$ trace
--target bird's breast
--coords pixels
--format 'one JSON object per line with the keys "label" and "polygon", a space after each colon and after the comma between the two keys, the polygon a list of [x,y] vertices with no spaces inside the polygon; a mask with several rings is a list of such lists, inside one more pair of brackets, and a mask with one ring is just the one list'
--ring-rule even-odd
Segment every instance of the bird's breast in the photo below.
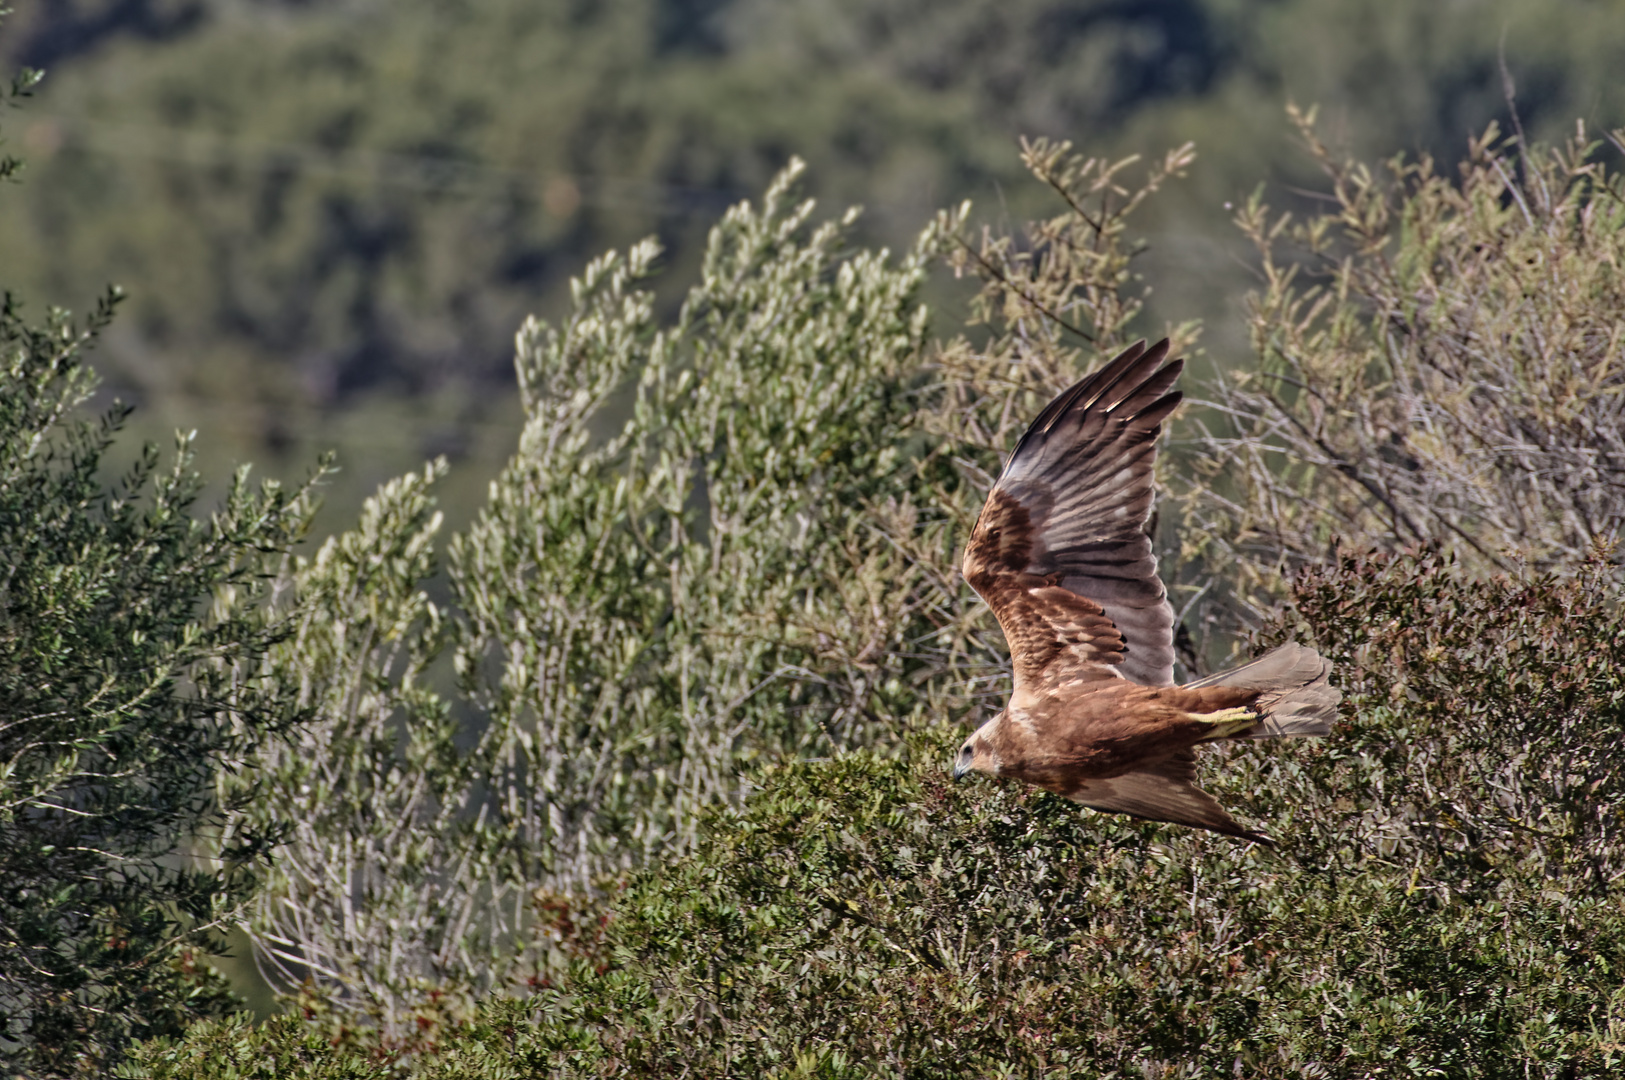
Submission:
{"label": "bird's breast", "polygon": [[1048,694],[1018,703],[1014,698],[1000,721],[993,743],[1001,764],[999,775],[1017,778],[1056,790],[1086,777],[1108,777],[1122,773],[1192,743],[1196,737],[1184,730],[1190,725],[1170,723],[1171,713],[1163,689],[1114,682],[1096,684],[1099,689]]}

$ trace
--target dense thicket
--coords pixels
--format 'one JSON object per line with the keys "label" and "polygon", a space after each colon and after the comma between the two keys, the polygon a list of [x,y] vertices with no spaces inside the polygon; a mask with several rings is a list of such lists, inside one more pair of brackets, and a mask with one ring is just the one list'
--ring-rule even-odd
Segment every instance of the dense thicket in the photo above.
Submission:
{"label": "dense thicket", "polygon": [[[634,415],[596,456],[552,458],[600,396],[565,377],[644,348],[648,301],[619,293],[606,260],[577,287],[577,315],[547,340],[578,366],[544,365],[526,378],[533,432],[474,540],[457,542],[461,588],[475,625],[512,627],[493,652],[460,647],[465,685],[543,781],[469,761],[498,797],[480,822],[499,842],[526,841],[527,799],[562,796],[582,763],[617,761],[615,785],[643,784],[644,753],[674,776],[747,776],[752,785],[645,786],[623,815],[591,822],[607,853],[646,845],[630,876],[614,864],[569,846],[568,818],[549,810],[551,864],[504,881],[533,904],[504,925],[515,944],[504,981],[462,956],[436,967],[378,947],[326,966],[299,994],[305,1018],[250,1031],[239,1022],[142,1048],[138,1069],[168,1077],[270,1067],[325,1074],[932,1076],[1601,1075],[1620,1064],[1622,810],[1620,585],[1607,543],[1547,568],[1492,576],[1434,546],[1395,552],[1399,540],[1352,517],[1357,545],[1299,562],[1289,589],[1277,549],[1247,541],[1226,550],[1266,595],[1287,601],[1254,635],[1258,647],[1289,637],[1312,641],[1332,659],[1345,695],[1345,721],[1325,744],[1245,747],[1206,758],[1206,786],[1283,841],[1279,852],[1087,810],[1013,785],[948,786],[944,766],[957,726],[1002,690],[993,629],[952,571],[957,547],[1005,446],[1046,396],[1113,350],[1141,312],[1129,217],[1191,163],[1185,148],[1144,170],[1035,142],[1024,157],[1060,210],[1015,236],[958,241],[951,265],[980,279],[978,337],[936,344],[912,384],[915,409],[824,430],[825,485],[855,453],[885,480],[835,519],[804,474],[777,465],[787,449],[753,434],[779,423],[745,372],[772,371],[775,396],[816,371],[806,394],[833,384],[842,348],[811,367],[780,337],[772,368],[709,366],[708,355],[758,359],[758,321],[723,303],[691,362],[647,365]],[[1481,175],[1523,175],[1537,189],[1565,159],[1478,141],[1461,184],[1396,185],[1393,216],[1416,226],[1365,253],[1452,286],[1505,272],[1464,257],[1495,227],[1510,248],[1590,235],[1507,218],[1517,182],[1484,196]],[[755,231],[780,237],[782,256],[712,262],[775,326],[817,323],[829,294],[804,288],[798,217],[772,227],[782,190],[757,211],[739,210],[713,236],[714,253],[737,256]],[[1305,365],[1387,328],[1394,314],[1351,285],[1297,318]],[[324,820],[318,853],[352,851],[388,814],[302,803],[296,784],[277,780],[288,813]],[[1289,478],[1310,466],[1263,426],[1283,404],[1233,397],[1226,448],[1282,457]],[[1613,318],[1609,290],[1525,289],[1524,326]],[[267,913],[295,902],[335,940],[359,910],[388,927],[391,908],[313,904],[278,882]],[[408,837],[412,873],[483,850],[433,825]],[[1169,558],[1183,615],[1201,612],[1213,563]],[[650,533],[635,505],[654,477],[691,475],[723,485],[674,487]],[[797,718],[863,725],[771,750],[763,740]],[[1577,197],[1604,224],[1615,179],[1593,168]],[[1416,349],[1446,348],[1461,320],[1414,321]],[[717,742],[715,701],[767,715]],[[1216,499],[1211,478],[1180,487],[1194,518]],[[435,775],[410,753],[393,761],[404,789]],[[1330,438],[1361,430],[1353,409],[1322,418]],[[410,666],[367,685],[410,691]],[[773,616],[744,619],[739,583]],[[1187,641],[1182,662],[1199,671],[1212,650]],[[802,568],[786,595],[771,584],[786,565]],[[831,266],[817,277],[852,287],[857,273]],[[762,548],[727,529],[757,519]],[[1393,389],[1381,383],[1359,398],[1376,409]],[[520,370],[544,356],[528,333]],[[764,518],[740,517],[735,506],[778,506]],[[579,576],[585,566],[620,567],[605,580]],[[1371,212],[1343,222],[1357,243]],[[693,810],[718,807],[696,832]]]}
{"label": "dense thicket", "polygon": [[[595,261],[575,286],[576,310],[558,325],[529,321],[519,336],[518,372],[529,416],[518,450],[473,526],[448,544],[452,607],[437,607],[424,592],[435,565],[434,467],[386,486],[366,507],[360,524],[293,568],[289,594],[299,631],[273,656],[273,677],[297,691],[316,719],[262,759],[260,813],[293,827],[250,928],[286,975],[310,973],[335,1004],[398,1032],[431,994],[463,1003],[535,975],[548,959],[533,918],[538,891],[587,893],[603,878],[688,848],[700,813],[743,792],[743,764],[887,741],[922,708],[920,687],[898,679],[898,661],[878,654],[849,667],[834,661],[845,579],[882,543],[867,508],[905,488],[910,456],[901,444],[926,323],[915,293],[944,231],[931,227],[904,258],[844,247],[851,220],[814,224],[812,203],[796,200],[794,168],[761,201],[732,209],[714,230],[702,272],[675,321],[662,326],[643,284],[659,249],[651,243]],[[427,674],[448,657],[458,680],[453,694]],[[879,654],[917,623],[906,615],[869,652]],[[628,419],[605,421],[611,400],[631,394]],[[882,579],[869,573],[854,583],[873,592]]]}
{"label": "dense thicket", "polygon": [[[1163,456],[1171,498],[1157,534],[1182,624],[1181,665],[1200,674],[1250,618],[1258,645],[1292,634],[1328,651],[1348,698],[1347,725],[1321,746],[1247,747],[1207,761],[1224,799],[1287,841],[1281,854],[1093,812],[1009,786],[945,786],[938,757],[1005,687],[998,630],[956,575],[955,554],[1005,450],[1045,398],[1149,328],[1133,228],[1195,160],[1187,144],[1150,163],[1085,156],[1041,139],[1022,150],[1050,212],[1013,236],[941,214],[900,257],[864,246],[853,213],[822,223],[791,169],[691,247],[695,284],[669,304],[650,291],[660,249],[646,242],[588,263],[559,319],[524,323],[517,358],[525,430],[472,526],[438,552],[443,460],[381,486],[352,529],[267,577],[306,517],[300,502],[238,486],[210,525],[193,520],[190,466],[158,479],[149,454],[124,491],[97,486],[105,438],[49,435],[87,386],[66,321],[10,322],[18,384],[48,403],[11,457],[38,479],[14,516],[27,572],[67,593],[18,617],[19,695],[61,693],[45,669],[96,673],[83,700],[21,711],[30,723],[91,723],[88,733],[18,744],[13,773],[54,778],[15,821],[58,831],[34,856],[115,859],[113,873],[50,862],[25,902],[140,882],[138,926],[81,905],[44,921],[102,982],[18,997],[85,1016],[13,1023],[30,1066],[59,1071],[218,1007],[175,956],[183,941],[242,910],[252,855],[282,842],[245,923],[298,1013],[256,1032],[237,1020],[142,1046],[128,1068],[163,1075],[581,1074],[972,1075],[1593,1074],[1614,1066],[1619,1039],[1619,626],[1606,453],[1586,443],[1613,415],[1619,184],[1583,138],[1559,155],[1490,135],[1474,142],[1459,180],[1400,165],[1391,185],[1318,149],[1336,207],[1295,233],[1252,202],[1240,219],[1264,259],[1253,362],[1216,383],[1192,455]],[[208,251],[241,316],[276,323],[313,264],[349,289],[342,304],[312,287],[287,325],[379,328],[433,344],[435,289],[389,246],[403,236],[453,269],[489,256],[465,237],[523,245],[537,205],[563,223],[587,213],[581,175],[525,155],[575,146],[573,131],[659,129],[652,143],[705,167],[706,142],[670,118],[731,116],[674,74],[653,98],[622,97],[611,75],[582,85],[596,120],[501,112],[485,83],[414,82],[419,109],[402,129],[370,104],[405,71],[504,71],[510,98],[529,71],[513,40],[595,72],[594,33],[617,71],[760,51],[757,75],[713,64],[709,89],[734,101],[842,57],[908,102],[965,102],[999,87],[986,70],[934,89],[918,54],[886,48],[881,9],[835,5],[823,39],[744,1],[671,23],[660,6],[469,5],[377,23],[362,2],[328,12],[379,32],[367,50],[311,29],[336,26],[277,5],[223,2],[192,44],[238,97],[160,78],[165,120],[231,132],[265,100],[286,103],[289,138],[301,138],[310,100],[272,95],[298,56],[304,93],[332,92],[321,152],[289,142],[264,188],[221,141],[193,145],[215,172],[157,167],[145,178],[203,218],[253,191],[257,229],[292,242],[274,289],[237,270],[237,252],[172,233],[174,284]],[[510,217],[370,218],[381,191],[487,185],[496,146],[520,155],[500,182]],[[920,288],[931,257],[977,284],[967,334],[931,343]],[[87,810],[148,837],[125,854],[62,816]],[[246,49],[247,29],[285,31],[291,52]],[[1037,41],[1048,24],[1037,4],[1008,24]],[[78,1060],[44,1037],[57,1029],[92,1043]],[[308,367],[320,396],[343,382],[326,360]],[[119,987],[144,979],[157,996],[121,1004]],[[63,372],[29,359],[60,338]],[[1222,65],[1190,74],[1192,85],[1225,86]],[[943,32],[987,38],[970,15]],[[839,143],[856,113],[831,106]],[[1199,327],[1166,327],[1187,352]],[[443,383],[431,364],[403,381]]]}
{"label": "dense thicket", "polygon": [[242,474],[213,519],[198,520],[191,508],[199,483],[186,439],[166,465],[150,447],[111,488],[102,481],[123,410],[96,424],[71,419],[92,385],[80,356],[103,319],[79,327],[58,316],[30,325],[9,297],[0,318],[5,394],[0,410],[0,549],[6,553],[0,584],[0,1006],[0,1059],[33,1075],[77,1068],[113,1056],[128,1039],[180,1028],[192,1017],[225,1007],[229,998],[197,958],[220,949],[220,934],[239,918],[276,831],[238,825],[248,791],[222,801],[215,792],[220,770],[240,766],[264,734],[297,718],[291,698],[245,675],[268,650],[278,631],[255,611],[266,585],[266,560],[301,535],[309,507],[274,487],[253,493]]}
{"label": "dense thicket", "polygon": [[744,808],[716,815],[691,856],[638,877],[599,906],[545,908],[557,946],[573,961],[554,987],[484,1009],[473,1023],[446,1023],[428,1011],[406,1057],[315,1041],[301,1021],[200,1026],[184,1044],[147,1045],[132,1076],[251,1076],[279,1061],[277,1076],[388,1076],[407,1062],[422,1076],[1229,1077],[1375,1076],[1602,1077],[1622,1067],[1625,908],[1620,898],[1625,770],[1615,752],[1625,714],[1620,591],[1602,562],[1566,579],[1525,575],[1473,581],[1437,555],[1344,556],[1297,582],[1287,624],[1270,627],[1262,642],[1315,628],[1315,642],[1336,664],[1350,717],[1324,746],[1245,748],[1207,761],[1204,786],[1282,839],[1280,851],[1087,810],[1013,783],[951,784],[944,767],[958,736],[943,730],[912,740],[902,756],[857,755],[772,769]]}
{"label": "dense thicket", "polygon": [[[963,339],[925,351],[926,313],[916,297],[926,258],[957,234],[958,217],[944,214],[903,258],[845,247],[854,216],[814,225],[814,204],[793,198],[797,169],[785,173],[758,206],[736,206],[712,232],[700,279],[669,326],[641,283],[656,253],[650,244],[596,261],[573,287],[575,310],[557,326],[529,322],[519,337],[518,369],[529,418],[519,449],[472,528],[449,543],[453,609],[436,607],[424,592],[434,564],[433,469],[386,486],[368,505],[360,525],[293,570],[288,596],[304,610],[300,631],[272,662],[319,718],[264,759],[264,813],[297,823],[250,928],[286,977],[311,973],[310,996],[399,1037],[431,998],[456,1011],[483,995],[546,976],[556,957],[535,906],[537,896],[587,894],[611,876],[688,850],[700,814],[749,790],[749,768],[789,758],[897,745],[905,731],[971,713],[1001,680],[997,632],[956,576],[955,551],[1020,417],[1123,341],[1140,305],[1126,220],[1190,161],[1188,147],[1143,171],[1039,143],[1026,156],[1064,212],[1034,226],[1027,245],[1002,237],[959,248],[954,265],[986,278],[977,316],[988,328],[982,350]],[[455,696],[436,692],[424,673],[449,653],[460,682]],[[476,746],[457,740],[457,710]]]}
{"label": "dense thicket", "polygon": [[1394,550],[1417,544],[1452,553],[1478,573],[1508,569],[1520,559],[1538,568],[1574,567],[1599,543],[1613,543],[1625,525],[1625,379],[1617,363],[1625,325],[1625,185],[1581,124],[1561,148],[1522,147],[1490,126],[1452,175],[1430,159],[1395,158],[1380,172],[1333,156],[1300,113],[1300,129],[1330,179],[1332,210],[1300,218],[1271,212],[1257,196],[1240,211],[1237,222],[1256,246],[1265,285],[1249,302],[1256,367],[1225,374],[1208,389],[1210,407],[1192,477],[1182,482],[1182,554],[1225,583],[1222,596],[1254,617],[1274,600],[1285,568],[1318,562],[1338,536]]}

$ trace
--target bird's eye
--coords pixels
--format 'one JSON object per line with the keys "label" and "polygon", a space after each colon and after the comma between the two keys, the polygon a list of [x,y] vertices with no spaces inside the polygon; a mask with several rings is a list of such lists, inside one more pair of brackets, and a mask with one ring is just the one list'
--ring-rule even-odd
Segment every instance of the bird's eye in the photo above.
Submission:
{"label": "bird's eye", "polygon": [[962,750],[961,756],[968,761],[972,756],[973,752],[971,746],[965,746]]}

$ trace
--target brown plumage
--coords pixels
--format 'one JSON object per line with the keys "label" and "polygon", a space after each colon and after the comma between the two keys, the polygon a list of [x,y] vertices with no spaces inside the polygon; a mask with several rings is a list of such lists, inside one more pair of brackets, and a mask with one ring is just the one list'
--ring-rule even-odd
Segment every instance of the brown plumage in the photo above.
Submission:
{"label": "brown plumage", "polygon": [[1180,686],[1173,685],[1173,616],[1146,530],[1152,506],[1154,454],[1161,427],[1183,396],[1172,389],[1184,361],[1167,361],[1168,342],[1137,344],[1050,401],[1018,442],[980,515],[965,553],[962,572],[998,618],[1011,651],[1015,687],[1006,709],[981,726],[963,745],[953,771],[956,780],[971,770],[1023,780],[1095,808],[1174,822],[1271,844],[1269,837],[1243,827],[1195,783],[1195,745],[1210,740],[1328,734],[1341,694],[1328,684],[1329,664],[1312,650],[1290,643],[1243,667]]}

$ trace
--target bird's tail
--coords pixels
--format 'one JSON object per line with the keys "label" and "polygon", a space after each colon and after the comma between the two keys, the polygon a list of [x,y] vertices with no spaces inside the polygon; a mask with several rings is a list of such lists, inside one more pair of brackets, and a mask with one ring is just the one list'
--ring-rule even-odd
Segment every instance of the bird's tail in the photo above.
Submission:
{"label": "bird's tail", "polygon": [[1290,736],[1323,736],[1330,733],[1342,692],[1329,684],[1330,664],[1313,649],[1290,642],[1245,665],[1186,684],[1190,688],[1217,686],[1260,691],[1252,707],[1259,715],[1259,722],[1251,728],[1234,733],[1230,738],[1272,738]]}

